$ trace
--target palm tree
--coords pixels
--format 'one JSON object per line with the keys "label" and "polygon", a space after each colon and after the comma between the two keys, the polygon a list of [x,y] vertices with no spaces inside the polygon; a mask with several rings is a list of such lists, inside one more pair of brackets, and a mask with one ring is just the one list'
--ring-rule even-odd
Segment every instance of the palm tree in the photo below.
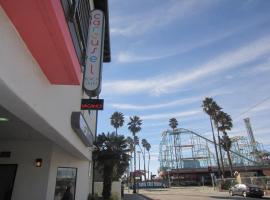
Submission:
{"label": "palm tree", "polygon": [[231,177],[233,176],[233,171],[231,158],[230,154],[230,150],[231,148],[232,142],[228,135],[226,131],[231,130],[231,129],[233,126],[232,120],[230,116],[226,113],[222,111],[221,113],[220,111],[220,120],[218,129],[223,132],[223,136],[221,142],[221,144],[224,149],[227,153],[228,160],[229,162]]}
{"label": "palm tree", "polygon": [[[134,142],[132,138],[128,136],[126,139],[128,145],[130,150],[129,152],[130,154],[130,158],[132,158],[132,154],[134,150]],[[132,169],[133,164],[132,166],[132,159],[130,159],[130,172],[134,171]],[[129,172],[129,176],[131,177],[130,174]],[[131,178],[130,180],[131,183]]]}
{"label": "palm tree", "polygon": [[176,118],[171,118],[169,121],[169,125],[173,130],[173,132],[176,127],[177,129],[178,124],[178,120],[177,122]]}
{"label": "palm tree", "polygon": [[146,145],[146,149],[148,153],[148,179],[149,181],[149,176],[150,170],[149,172],[150,160],[150,151],[151,147],[150,143],[147,143]]}
{"label": "palm tree", "polygon": [[177,152],[176,141],[176,137],[174,131],[176,127],[177,129],[178,123],[178,122],[175,118],[171,118],[169,121],[169,126],[173,129],[174,143],[175,156],[176,162],[176,167],[178,170],[178,161]]}
{"label": "palm tree", "polygon": [[134,138],[134,143],[136,147],[137,145],[140,149],[140,151],[135,152],[138,153],[139,166],[139,170],[140,176],[141,178],[140,164],[140,157],[141,159],[140,154],[142,151],[142,149],[140,145],[140,141],[138,136],[136,135]]}
{"label": "palm tree", "polygon": [[213,100],[212,98],[206,97],[203,101],[203,102],[202,106],[205,113],[209,115],[210,121],[212,132],[213,139],[215,150],[217,162],[219,173],[220,176],[221,174],[221,170],[220,166],[218,153],[217,149],[217,145],[214,133],[213,125],[212,121],[216,115],[217,110],[215,109],[217,109],[216,104]]}
{"label": "palm tree", "polygon": [[130,152],[133,152],[134,150],[134,142],[132,138],[128,136],[126,139],[127,143],[129,146]]}
{"label": "palm tree", "polygon": [[[130,117],[130,122],[128,124],[128,128],[132,133],[134,141],[135,144],[135,139],[136,133],[137,133],[141,130],[142,120],[137,116],[132,116],[134,117]],[[136,171],[136,145],[134,145],[134,174]],[[133,193],[136,193],[136,184],[135,173],[133,176],[134,180]]]}
{"label": "palm tree", "polygon": [[123,135],[118,136],[113,133],[112,133],[98,135],[95,145],[97,146],[97,150],[94,151],[93,154],[94,159],[97,161],[99,169],[103,171],[103,190],[102,195],[104,200],[109,200],[111,195],[111,189],[112,181],[120,178],[125,171],[128,166],[128,164],[130,157],[127,153],[129,151],[127,143]]}
{"label": "palm tree", "polygon": [[230,150],[232,145],[232,142],[230,138],[227,134],[228,133],[224,132],[221,140],[221,144],[223,148],[227,153],[228,161],[229,161],[230,171],[231,177],[233,177],[233,171],[231,158],[230,154]]}
{"label": "palm tree", "polygon": [[213,104],[213,109],[216,111],[214,115],[213,116],[214,123],[217,130],[218,136],[218,144],[220,156],[221,166],[221,173],[223,178],[224,176],[224,172],[225,172],[224,168],[224,164],[222,151],[221,142],[220,132],[218,126],[219,128],[219,124],[222,119],[222,115],[220,114],[224,111],[221,111],[222,108],[217,105],[215,101]]}
{"label": "palm tree", "polygon": [[134,142],[135,146],[138,145],[139,145],[139,137],[135,135],[134,138]]}
{"label": "palm tree", "polygon": [[114,112],[111,117],[110,120],[111,120],[111,124],[116,130],[116,136],[117,134],[117,130],[118,128],[123,126],[124,122],[124,117],[123,113],[119,112]]}
{"label": "palm tree", "polygon": [[143,147],[143,154],[144,168],[144,180],[146,180],[146,173],[145,158],[145,152],[147,144],[148,143],[146,139],[142,139],[141,143]]}

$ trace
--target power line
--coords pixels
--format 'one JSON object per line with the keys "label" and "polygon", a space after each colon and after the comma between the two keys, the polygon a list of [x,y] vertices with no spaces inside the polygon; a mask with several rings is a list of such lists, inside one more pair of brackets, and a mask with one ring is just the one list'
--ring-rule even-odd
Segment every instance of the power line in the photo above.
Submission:
{"label": "power line", "polygon": [[[249,108],[245,111],[241,113],[233,119],[234,122],[244,114],[250,111],[258,106],[262,104],[266,101],[270,99],[270,96],[269,96],[265,98]],[[209,131],[202,133],[202,135],[209,132]]]}
{"label": "power line", "polygon": [[262,104],[269,99],[270,99],[270,96],[267,97],[254,105],[249,108],[245,111],[241,113],[236,117],[234,118],[234,122],[236,120],[244,114],[245,114],[250,111],[257,107],[258,106]]}

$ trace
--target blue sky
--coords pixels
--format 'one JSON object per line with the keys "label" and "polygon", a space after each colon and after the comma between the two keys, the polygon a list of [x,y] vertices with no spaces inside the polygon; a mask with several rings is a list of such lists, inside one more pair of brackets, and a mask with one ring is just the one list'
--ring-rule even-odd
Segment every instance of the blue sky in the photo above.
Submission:
{"label": "blue sky", "polygon": [[99,112],[98,133],[114,131],[109,119],[113,112],[118,111],[125,115],[125,126],[119,129],[119,133],[129,136],[131,135],[126,126],[130,116],[138,115],[143,121],[142,129],[138,135],[140,139],[146,138],[152,145],[151,153],[152,157],[150,169],[155,175],[159,166],[158,157],[159,142],[163,131],[169,129],[168,123],[169,119],[175,117],[179,123],[179,127],[190,129],[211,139],[211,129],[208,117],[201,108],[202,100],[206,97],[211,97],[233,118],[234,128],[229,132],[229,136],[247,135],[243,118],[250,117],[255,138],[259,142],[263,142],[266,149],[270,150],[270,11],[270,0],[169,0],[165,1],[157,0],[109,0],[112,62],[103,66],[102,90],[100,96],[104,101],[104,110]]}

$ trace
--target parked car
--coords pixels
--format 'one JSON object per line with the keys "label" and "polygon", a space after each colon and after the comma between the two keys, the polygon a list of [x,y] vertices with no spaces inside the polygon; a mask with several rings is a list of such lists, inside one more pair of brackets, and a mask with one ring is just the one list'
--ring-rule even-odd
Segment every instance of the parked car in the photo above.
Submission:
{"label": "parked car", "polygon": [[232,187],[229,189],[229,193],[231,196],[238,195],[246,197],[248,196],[253,197],[251,196],[258,197],[263,197],[264,195],[264,191],[260,186],[247,184],[236,184],[236,185]]}

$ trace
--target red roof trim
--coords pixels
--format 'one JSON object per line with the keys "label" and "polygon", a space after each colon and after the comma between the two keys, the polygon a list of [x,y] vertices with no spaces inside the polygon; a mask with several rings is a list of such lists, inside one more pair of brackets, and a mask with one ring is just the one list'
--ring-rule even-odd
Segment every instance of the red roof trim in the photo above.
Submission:
{"label": "red roof trim", "polygon": [[45,75],[52,84],[75,85],[79,85],[81,78],[81,69],[72,41],[65,18],[60,0],[0,0],[1,5],[18,31],[33,56],[39,64]]}

